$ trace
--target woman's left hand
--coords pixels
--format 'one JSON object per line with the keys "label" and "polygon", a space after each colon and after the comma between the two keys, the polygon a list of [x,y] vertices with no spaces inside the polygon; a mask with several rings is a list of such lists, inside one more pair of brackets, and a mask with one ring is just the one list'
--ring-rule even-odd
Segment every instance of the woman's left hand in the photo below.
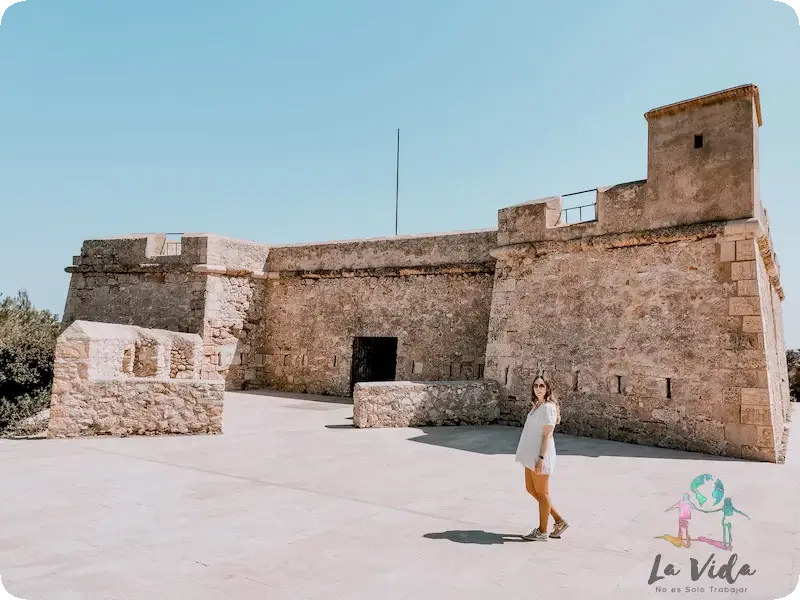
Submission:
{"label": "woman's left hand", "polygon": [[543,463],[542,459],[537,459],[536,464],[535,462],[534,472],[540,474],[542,471]]}

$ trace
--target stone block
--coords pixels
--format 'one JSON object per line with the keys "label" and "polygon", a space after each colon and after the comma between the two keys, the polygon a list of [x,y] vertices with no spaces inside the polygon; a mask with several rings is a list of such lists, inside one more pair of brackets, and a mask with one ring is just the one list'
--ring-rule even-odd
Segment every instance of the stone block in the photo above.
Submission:
{"label": "stone block", "polygon": [[724,242],[720,242],[719,246],[720,252],[720,262],[731,262],[736,260],[736,249],[735,242],[726,241]]}
{"label": "stone block", "polygon": [[755,280],[738,280],[737,283],[737,292],[738,296],[758,296],[758,282]]}
{"label": "stone block", "polygon": [[771,424],[771,411],[769,406],[746,405],[742,405],[741,408],[740,423],[744,424],[761,425],[767,425]]}
{"label": "stone block", "polygon": [[771,424],[758,425],[758,433],[757,446],[764,448],[775,448],[775,439],[774,430]]}
{"label": "stone block", "polygon": [[749,239],[735,242],[736,246],[736,261],[754,261],[756,257],[756,247],[755,240]]}
{"label": "stone block", "polygon": [[769,394],[769,390],[765,388],[741,388],[741,401],[742,405],[763,406],[770,406]]}
{"label": "stone block", "polygon": [[743,349],[747,349],[764,350],[764,338],[763,334],[757,333],[743,333],[738,338],[739,341],[738,348]]}
{"label": "stone block", "polygon": [[729,314],[733,316],[753,316],[761,314],[760,305],[760,301],[758,297],[731,297],[729,300]]}
{"label": "stone block", "polygon": [[763,369],[765,366],[765,353],[763,349],[752,349],[740,348],[736,354],[736,363],[740,369]]}
{"label": "stone block", "polygon": [[734,402],[722,403],[714,407],[712,416],[716,421],[726,424],[734,424],[741,423],[741,404],[738,399]]}
{"label": "stone block", "polygon": [[756,446],[759,438],[758,433],[758,429],[756,425],[744,424],[737,424],[725,424],[725,440],[731,443],[744,446],[747,445],[752,446]]}
{"label": "stone block", "polygon": [[762,316],[743,316],[742,331],[747,332],[763,332]]}
{"label": "stone block", "polygon": [[733,281],[744,280],[756,280],[756,265],[755,261],[742,261],[740,262],[735,262],[731,263],[731,277]]}
{"label": "stone block", "polygon": [[89,357],[89,342],[87,341],[78,340],[72,341],[57,343],[57,349],[56,353],[59,358],[71,360],[74,359],[85,359]]}
{"label": "stone block", "polygon": [[768,372],[765,370],[758,370],[757,373],[757,380],[756,387],[761,388],[768,388]]}

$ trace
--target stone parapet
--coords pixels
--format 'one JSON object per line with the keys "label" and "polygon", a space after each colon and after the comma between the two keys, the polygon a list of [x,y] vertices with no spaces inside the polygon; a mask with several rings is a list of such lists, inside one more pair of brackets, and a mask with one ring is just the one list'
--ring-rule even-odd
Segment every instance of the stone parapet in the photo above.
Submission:
{"label": "stone parapet", "polygon": [[404,381],[357,383],[354,390],[354,425],[361,428],[374,427],[412,427],[454,425],[475,425],[496,423],[499,413],[499,403],[502,392],[498,383],[490,380],[473,381],[414,382]]}
{"label": "stone parapet", "polygon": [[59,336],[56,347],[49,431],[49,437],[72,437],[96,435],[141,435],[195,433],[222,433],[224,382],[200,379],[203,350],[201,338],[197,335],[94,322],[76,321]]}
{"label": "stone parapet", "polygon": [[277,246],[271,248],[268,263],[268,272],[288,271],[331,271],[392,268],[417,268],[444,265],[491,263],[490,250],[496,245],[497,231],[493,229],[442,234],[431,234],[321,243]]}

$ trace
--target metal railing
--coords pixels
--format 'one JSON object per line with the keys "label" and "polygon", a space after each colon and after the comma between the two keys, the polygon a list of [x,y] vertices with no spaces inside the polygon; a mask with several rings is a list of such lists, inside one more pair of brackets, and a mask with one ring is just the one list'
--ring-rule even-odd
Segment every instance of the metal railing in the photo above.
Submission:
{"label": "metal railing", "polygon": [[[597,219],[596,214],[596,203],[562,209],[558,222],[559,225],[564,224],[564,225],[595,221]],[[578,220],[570,222],[569,217],[570,211],[578,211]],[[589,209],[592,208],[592,217],[584,219],[583,214],[584,209]]]}
{"label": "metal railing", "polygon": [[[557,222],[557,225],[566,225],[584,222],[591,222],[597,220],[596,202],[579,206],[566,208],[562,209]],[[593,192],[597,192],[597,188],[562,195],[561,198]],[[578,211],[578,220],[570,222],[569,218],[570,213],[574,214],[574,211]],[[591,208],[591,217],[584,218],[584,209],[588,213]]]}
{"label": "metal railing", "polygon": [[[162,256],[176,256],[181,254],[182,250],[182,243],[180,239],[176,240],[165,239],[164,245],[163,245],[161,253]],[[182,236],[184,233],[167,233],[166,236]]]}

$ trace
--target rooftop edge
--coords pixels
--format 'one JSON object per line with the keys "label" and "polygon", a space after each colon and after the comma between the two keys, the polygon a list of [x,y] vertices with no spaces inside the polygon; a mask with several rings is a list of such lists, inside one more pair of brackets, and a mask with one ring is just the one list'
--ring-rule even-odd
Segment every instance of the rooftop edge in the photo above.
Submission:
{"label": "rooftop edge", "polygon": [[690,99],[681,101],[650,110],[643,116],[648,120],[679,113],[691,109],[718,104],[723,102],[740,98],[751,98],[755,105],[758,123],[760,127],[762,124],[762,119],[759,90],[757,86],[753,84],[746,84]]}

